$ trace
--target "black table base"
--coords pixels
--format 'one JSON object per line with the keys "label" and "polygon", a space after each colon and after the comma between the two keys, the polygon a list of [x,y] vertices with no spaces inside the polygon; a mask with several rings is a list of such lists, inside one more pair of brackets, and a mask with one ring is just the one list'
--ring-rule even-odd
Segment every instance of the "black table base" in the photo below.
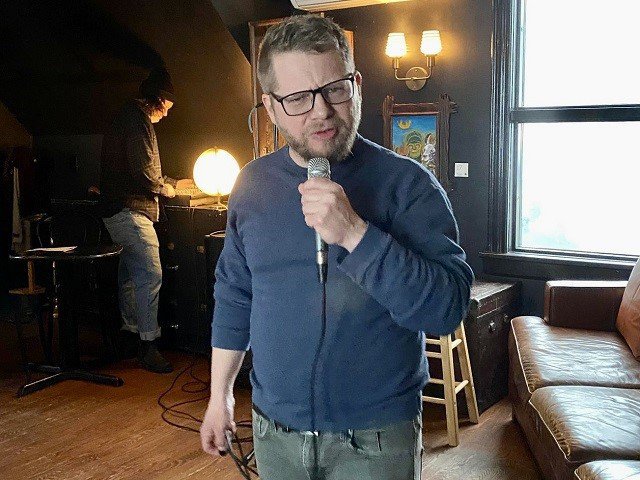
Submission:
{"label": "black table base", "polygon": [[19,388],[16,396],[21,397],[40,390],[63,381],[72,380],[88,381],[93,383],[118,387],[124,384],[123,379],[112,375],[100,374],[81,369],[64,368],[57,366],[43,365],[30,363],[26,366],[28,373],[35,372],[49,374],[47,377],[31,382],[29,382]]}
{"label": "black table base", "polygon": [[[78,349],[78,323],[69,304],[69,297],[64,291],[62,278],[64,272],[63,265],[78,264],[91,265],[95,268],[94,262],[109,258],[117,257],[123,251],[120,245],[113,244],[109,245],[80,246],[70,251],[40,250],[32,250],[19,254],[11,254],[10,259],[16,261],[43,261],[52,263],[53,296],[50,303],[52,311],[51,316],[54,322],[58,322],[58,335],[60,355],[59,365],[55,366],[43,364],[29,363],[25,365],[26,382],[17,392],[18,398],[67,380],[77,380],[118,387],[124,384],[124,380],[117,376],[95,373],[84,368],[86,364],[80,361]],[[48,374],[43,379],[31,381],[32,372]],[[45,356],[50,357],[50,350],[51,336],[46,340]],[[49,357],[45,362],[54,362]]]}

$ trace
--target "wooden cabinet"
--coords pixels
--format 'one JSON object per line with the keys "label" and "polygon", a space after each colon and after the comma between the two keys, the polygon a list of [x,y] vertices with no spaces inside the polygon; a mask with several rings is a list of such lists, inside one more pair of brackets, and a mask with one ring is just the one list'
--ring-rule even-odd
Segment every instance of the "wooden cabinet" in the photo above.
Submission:
{"label": "wooden cabinet", "polygon": [[470,307],[464,322],[471,366],[479,411],[483,412],[508,394],[508,339],[511,318],[517,315],[520,302],[520,283],[506,283],[486,282],[478,281],[472,287]]}

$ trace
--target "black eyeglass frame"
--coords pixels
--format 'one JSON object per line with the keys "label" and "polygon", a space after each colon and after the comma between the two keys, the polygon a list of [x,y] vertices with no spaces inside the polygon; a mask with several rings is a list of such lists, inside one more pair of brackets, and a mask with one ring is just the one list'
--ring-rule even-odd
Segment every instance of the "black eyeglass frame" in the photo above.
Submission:
{"label": "black eyeglass frame", "polygon": [[[335,105],[347,102],[352,99],[355,93],[355,86],[354,84],[356,72],[353,72],[344,77],[328,83],[322,86],[312,90],[307,90],[299,91],[280,97],[272,92],[269,93],[276,101],[280,103],[285,113],[289,116],[298,116],[303,115],[314,109],[316,96],[319,93],[328,104]],[[326,88],[332,85],[349,79],[351,83],[351,96],[343,101],[337,102],[332,102],[328,100],[322,92]],[[283,102],[288,98],[297,95],[303,94],[306,93],[312,93],[312,98],[311,107],[306,111],[301,113],[293,114],[288,113],[286,108]]]}

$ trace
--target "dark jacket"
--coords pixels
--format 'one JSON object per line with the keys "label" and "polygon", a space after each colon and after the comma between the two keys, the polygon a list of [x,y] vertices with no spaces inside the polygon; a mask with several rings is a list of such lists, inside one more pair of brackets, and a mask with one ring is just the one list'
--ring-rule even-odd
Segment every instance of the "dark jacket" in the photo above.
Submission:
{"label": "dark jacket", "polygon": [[138,101],[132,100],[124,105],[117,115],[110,128],[104,137],[102,145],[100,186],[103,217],[109,217],[126,207],[144,214],[153,222],[157,222],[159,218],[159,210],[158,195],[166,195],[166,183],[175,186],[176,180],[162,175],[161,166],[156,135],[150,118],[142,109]]}

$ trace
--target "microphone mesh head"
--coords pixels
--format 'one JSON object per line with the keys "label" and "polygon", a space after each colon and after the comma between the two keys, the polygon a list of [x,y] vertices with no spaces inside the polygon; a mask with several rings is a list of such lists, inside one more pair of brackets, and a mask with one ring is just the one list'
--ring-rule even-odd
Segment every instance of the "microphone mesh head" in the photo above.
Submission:
{"label": "microphone mesh head", "polygon": [[308,165],[308,178],[330,178],[330,164],[327,158],[320,157],[316,157],[309,160]]}

